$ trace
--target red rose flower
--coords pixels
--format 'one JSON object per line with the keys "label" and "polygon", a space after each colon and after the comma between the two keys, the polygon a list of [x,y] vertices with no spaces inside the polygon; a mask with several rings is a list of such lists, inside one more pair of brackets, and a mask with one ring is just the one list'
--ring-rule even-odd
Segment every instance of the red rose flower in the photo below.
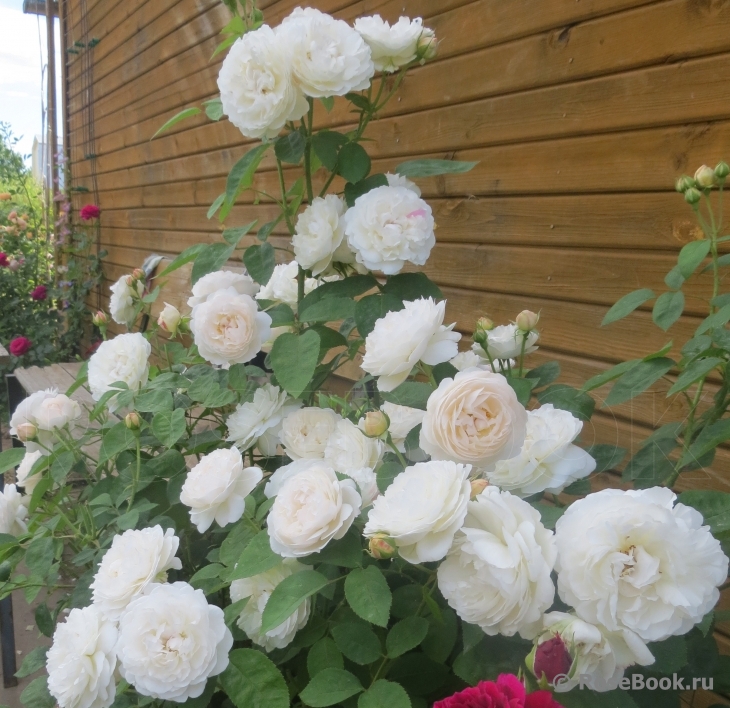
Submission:
{"label": "red rose flower", "polygon": [[3,252],[0,252],[0,267],[7,267],[9,264],[9,260],[7,254]]}
{"label": "red rose flower", "polygon": [[98,206],[91,204],[84,206],[80,211],[80,216],[82,220],[87,221],[100,217],[100,210]]}
{"label": "red rose flower", "polygon": [[19,357],[28,352],[32,346],[32,342],[28,338],[20,336],[12,340],[9,345],[9,351],[14,357]]}
{"label": "red rose flower", "polygon": [[433,708],[563,708],[554,701],[550,692],[546,691],[540,691],[527,695],[523,683],[515,676],[510,674],[504,674],[499,676],[496,682],[482,681],[476,687],[471,687],[435,703]]}
{"label": "red rose flower", "polygon": [[38,285],[31,293],[31,298],[35,301],[41,301],[46,299],[48,290],[46,286],[42,285]]}
{"label": "red rose flower", "polygon": [[552,638],[538,645],[535,652],[534,665],[533,669],[535,676],[539,679],[544,674],[548,683],[552,684],[556,676],[561,675],[567,675],[572,667],[573,660],[563,640],[559,634]]}

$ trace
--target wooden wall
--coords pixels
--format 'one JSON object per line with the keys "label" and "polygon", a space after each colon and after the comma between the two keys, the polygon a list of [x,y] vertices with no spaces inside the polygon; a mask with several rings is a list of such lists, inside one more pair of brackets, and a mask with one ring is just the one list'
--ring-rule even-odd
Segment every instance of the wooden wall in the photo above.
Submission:
{"label": "wooden wall", "polygon": [[[650,313],[644,310],[609,328],[598,327],[607,307],[629,289],[646,286],[660,290],[680,247],[695,236],[690,211],[672,188],[676,175],[730,156],[730,0],[315,0],[318,7],[347,20],[376,12],[391,20],[402,14],[423,16],[442,41],[438,60],[413,71],[370,133],[374,166],[379,172],[415,155],[480,161],[471,173],[422,181],[425,196],[436,210],[438,243],[425,270],[442,287],[449,300],[449,316],[466,332],[483,313],[505,322],[525,308],[542,312],[542,348],[534,359],[559,358],[568,382],[580,382],[614,363],[686,338],[703,316],[702,302],[688,298],[687,315],[666,335],[650,325]],[[93,70],[93,115],[102,245],[109,253],[104,270],[111,281],[140,264],[149,252],[173,254],[194,243],[215,240],[221,226],[205,217],[208,206],[222,190],[229,167],[246,151],[244,138],[225,121],[215,125],[197,117],[150,143],[156,128],[182,108],[214,96],[219,63],[209,61],[229,14],[218,0],[66,0],[65,46],[98,38],[96,48],[67,54],[68,136],[74,185],[92,187],[92,161],[85,157],[87,91],[84,87],[84,51]],[[683,415],[682,401],[665,402],[666,383],[634,402],[598,413],[583,437],[636,445],[652,426]],[[695,474],[691,486],[730,489],[730,453],[721,450],[712,468]],[[269,220],[270,205],[253,205],[245,195],[228,220],[230,224]],[[262,4],[268,22],[275,24],[298,3],[294,0],[266,0]],[[347,126],[349,115],[339,110],[317,116],[320,125]],[[257,181],[263,187],[272,182],[271,164]],[[702,292],[701,284],[690,284],[688,296]]]}

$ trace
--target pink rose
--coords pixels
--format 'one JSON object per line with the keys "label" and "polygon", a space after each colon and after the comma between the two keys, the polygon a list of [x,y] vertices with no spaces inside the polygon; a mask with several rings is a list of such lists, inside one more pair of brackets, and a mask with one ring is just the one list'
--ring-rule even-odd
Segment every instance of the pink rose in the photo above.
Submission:
{"label": "pink rose", "polygon": [[100,217],[100,210],[98,206],[90,204],[83,207],[80,211],[80,216],[82,220],[87,221]]}
{"label": "pink rose", "polygon": [[28,338],[20,336],[12,340],[9,345],[9,351],[14,357],[19,357],[28,352],[32,347],[32,342]]}
{"label": "pink rose", "polygon": [[44,285],[38,285],[31,293],[31,299],[35,301],[41,301],[46,299],[48,291],[47,287]]}

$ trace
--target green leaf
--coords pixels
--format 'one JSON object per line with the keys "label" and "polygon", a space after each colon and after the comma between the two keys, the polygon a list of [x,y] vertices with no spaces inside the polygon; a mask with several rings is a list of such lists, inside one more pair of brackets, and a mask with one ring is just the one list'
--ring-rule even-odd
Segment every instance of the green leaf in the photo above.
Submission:
{"label": "green leaf", "polygon": [[679,318],[684,310],[685,298],[683,291],[677,291],[675,292],[666,292],[659,296],[655,302],[652,314],[653,322],[663,330],[667,331]]}
{"label": "green leaf", "polygon": [[263,143],[249,151],[237,162],[231,170],[227,179],[224,204],[221,213],[221,221],[225,218],[234,204],[236,199],[240,193],[252,185],[255,172],[268,149],[272,146],[272,143]]}
{"label": "green leaf", "polygon": [[221,98],[216,98],[203,102],[206,115],[211,121],[218,121],[224,116]]}
{"label": "green leaf", "polygon": [[126,427],[125,423],[122,420],[107,431],[102,439],[98,462],[99,466],[114,458],[121,452],[135,446],[136,442],[136,438],[133,432]]}
{"label": "green leaf", "polygon": [[511,376],[507,376],[507,381],[514,391],[520,404],[526,407],[530,400],[533,387],[537,384],[535,381],[530,379]]}
{"label": "green leaf", "polygon": [[421,617],[411,616],[400,621],[391,628],[386,639],[386,650],[389,658],[395,658],[417,647],[425,638],[429,629],[429,624],[427,620]]}
{"label": "green leaf", "polygon": [[313,708],[323,708],[343,702],[348,698],[363,691],[362,685],[357,677],[345,670],[334,668],[326,668],[315,675],[301,693],[300,698],[304,704]]}
{"label": "green leaf", "polygon": [[0,453],[0,474],[16,467],[20,464],[26,452],[25,447],[20,448],[11,448]]}
{"label": "green leaf", "polygon": [[230,245],[237,247],[243,237],[249,233],[254,228],[259,220],[255,220],[243,226],[231,228],[224,230],[222,234],[223,239]]}
{"label": "green leaf", "polygon": [[23,691],[20,696],[21,703],[28,708],[54,708],[56,701],[49,693],[47,684],[48,676],[40,676],[32,681]]}
{"label": "green leaf", "polygon": [[290,704],[289,693],[285,679],[272,661],[261,652],[253,649],[235,649],[229,653],[229,664],[220,677],[220,683],[230,699],[237,708],[288,708]]}
{"label": "green leaf", "polygon": [[263,244],[250,246],[244,253],[243,260],[248,272],[255,281],[264,286],[270,279],[276,265],[276,261],[274,248],[267,242],[261,243]]}
{"label": "green leaf", "polygon": [[555,361],[547,362],[546,363],[527,372],[526,377],[530,379],[535,379],[537,380],[533,388],[540,388],[549,385],[559,378],[561,372],[561,368],[559,363]]}
{"label": "green leaf", "polygon": [[20,668],[15,674],[16,677],[21,678],[29,676],[45,666],[46,660],[46,655],[49,647],[45,646],[40,646],[29,652],[24,659]]}
{"label": "green leaf", "polygon": [[687,664],[688,658],[686,641],[684,637],[680,636],[671,636],[664,641],[650,643],[647,647],[655,657],[655,663],[651,665],[651,671],[663,674],[671,674],[677,672]]}
{"label": "green leaf", "polygon": [[71,470],[75,462],[74,451],[55,451],[52,456],[51,473],[51,478],[59,485],[63,485],[68,474]]}
{"label": "green leaf", "polygon": [[365,623],[355,622],[350,622],[335,625],[331,631],[338,648],[347,659],[361,665],[368,665],[382,658],[382,653],[380,641],[373,631]]}
{"label": "green leaf", "polygon": [[272,221],[266,223],[260,227],[257,233],[257,239],[262,242],[266,241],[281,220],[282,216]]}
{"label": "green leaf", "polygon": [[674,360],[664,357],[643,361],[632,367],[619,378],[613,386],[605,401],[605,405],[611,406],[619,404],[629,400],[647,389],[654,383],[666,374],[675,364]]}
{"label": "green leaf", "polygon": [[404,688],[397,683],[383,679],[379,679],[372,684],[365,693],[360,696],[358,702],[358,708],[411,708],[412,704]]}
{"label": "green leaf", "polygon": [[705,524],[709,525],[712,532],[716,536],[730,531],[730,494],[716,491],[691,490],[680,494],[678,501],[697,510],[702,514]]}
{"label": "green leaf", "polygon": [[334,96],[328,96],[326,97],[320,97],[320,101],[325,108],[328,113],[333,109],[334,105]]}
{"label": "green leaf", "polygon": [[378,286],[377,280],[372,275],[355,275],[336,281],[324,283],[305,296],[300,305],[302,310],[309,308],[312,304],[320,301],[326,298],[354,298]]}
{"label": "green leaf", "polygon": [[374,294],[362,298],[355,304],[354,316],[357,327],[361,337],[366,338],[372,331],[377,320],[381,318],[391,311],[398,311],[403,309],[403,302],[397,297],[391,294]]}
{"label": "green leaf", "polygon": [[172,411],[162,411],[155,414],[151,426],[153,433],[164,446],[170,448],[184,435],[186,430],[185,413],[185,409],[177,409]]}
{"label": "green leaf", "polygon": [[688,279],[709,253],[711,244],[710,240],[703,240],[693,241],[684,245],[681,250],[678,257],[678,263],[679,271],[684,279]]}
{"label": "green leaf", "polygon": [[674,384],[667,393],[667,398],[686,389],[694,383],[708,374],[715,368],[726,363],[723,359],[712,357],[694,360],[679,376]]}
{"label": "green leaf", "polygon": [[298,131],[294,131],[278,138],[275,143],[275,155],[282,163],[299,164],[304,154],[306,141],[303,135]]}
{"label": "green leaf", "polygon": [[388,402],[420,409],[425,411],[428,399],[435,389],[430,384],[424,382],[406,381],[392,391],[381,393],[381,397]]}
{"label": "green leaf", "polygon": [[313,644],[308,653],[307,658],[307,668],[310,678],[312,678],[321,671],[329,668],[344,669],[344,661],[341,653],[334,641],[329,638],[322,638]]}
{"label": "green leaf", "polygon": [[197,255],[194,262],[191,275],[191,281],[194,286],[201,277],[213,272],[220,270],[225,263],[231,258],[236,247],[225,243],[216,243],[208,246]]}
{"label": "green leaf", "polygon": [[642,361],[639,359],[623,362],[589,379],[583,386],[582,391],[587,392],[593,390],[602,386],[607,383],[616,379]]}
{"label": "green leaf", "polygon": [[450,655],[457,641],[459,626],[457,614],[449,607],[441,609],[441,618],[434,616],[429,619],[429,630],[421,645],[421,649],[429,658],[440,663],[446,662]]}
{"label": "green leaf", "polygon": [[699,335],[717,327],[723,327],[730,319],[730,304],[724,306],[719,310],[706,318],[697,328],[694,335]]}
{"label": "green leaf", "polygon": [[576,417],[584,421],[590,420],[595,407],[595,401],[588,394],[563,384],[555,384],[536,394],[538,400],[541,404],[550,403],[554,405],[554,407],[571,412]]}
{"label": "green leaf", "polygon": [[473,169],[479,163],[476,162],[435,159],[421,159],[404,162],[397,166],[395,172],[408,178],[429,177],[446,174],[458,174],[467,172]]}
{"label": "green leaf", "polygon": [[566,510],[566,508],[553,506],[541,503],[536,503],[531,505],[540,513],[542,524],[548,529],[553,530],[557,521]]}
{"label": "green leaf", "polygon": [[355,568],[362,565],[363,555],[363,550],[360,536],[352,530],[339,540],[330,541],[327,545],[321,552],[308,556],[307,563],[322,563],[350,568]]}
{"label": "green leaf", "polygon": [[317,592],[328,584],[328,579],[320,573],[313,570],[305,570],[289,576],[276,586],[269,598],[263,611],[261,633],[265,633],[277,627],[294,612],[304,600]]}
{"label": "green leaf", "polygon": [[270,361],[278,383],[292,396],[296,398],[300,397],[311,380],[316,368],[320,350],[320,337],[314,330],[309,330],[300,335],[292,333],[284,333],[275,340],[270,355]]}
{"label": "green leaf", "polygon": [[163,124],[153,135],[151,139],[153,139],[162,133],[168,130],[178,123],[188,118],[193,117],[203,112],[200,109],[196,107],[190,107],[179,112]]}
{"label": "green leaf", "polygon": [[155,389],[150,391],[146,391],[138,396],[135,402],[135,410],[142,412],[146,412],[153,413],[161,411],[171,411],[173,408],[173,398],[170,390],[160,389]]}
{"label": "green leaf", "polygon": [[268,532],[264,530],[258,533],[248,544],[239,557],[234,569],[228,575],[228,579],[232,580],[251,577],[264,572],[282,563],[282,558],[271,550]]}
{"label": "green leaf", "polygon": [[707,453],[722,443],[730,439],[730,417],[705,426],[700,433],[688,452],[688,461],[693,459],[696,460],[701,458]]}
{"label": "green leaf", "polygon": [[382,627],[386,627],[388,623],[392,601],[392,595],[384,576],[377,566],[372,565],[364,569],[355,569],[348,574],[345,583],[345,595],[348,603],[356,614],[367,621]]}
{"label": "green leaf", "polygon": [[209,61],[211,61],[217,56],[231,46],[237,41],[238,37],[234,34],[227,37],[222,41],[218,45],[211,56]]}
{"label": "green leaf", "polygon": [[447,667],[432,660],[420,652],[414,652],[402,656],[395,660],[391,666],[388,674],[389,678],[401,684],[411,694],[422,696],[428,695],[439,689],[449,677],[449,671]]}
{"label": "green leaf", "polygon": [[649,289],[639,289],[624,296],[613,305],[604,317],[601,326],[604,326],[619,320],[625,317],[647,301],[655,297],[655,293]]}
{"label": "green leaf", "polygon": [[347,138],[343,135],[334,131],[323,130],[315,134],[312,139],[312,146],[315,154],[321,162],[330,172],[334,171],[337,165],[338,153],[342,145],[347,142]]}
{"label": "green leaf", "polygon": [[611,470],[615,470],[622,462],[627,452],[625,448],[618,447],[611,444],[597,444],[588,448],[587,451],[596,461],[596,468],[595,473],[598,473]]}
{"label": "green leaf", "polygon": [[439,287],[424,274],[420,272],[414,273],[402,273],[388,277],[382,291],[387,294],[393,295],[403,301],[410,301],[422,298],[427,298],[431,297],[435,300],[439,300],[443,298],[443,294]]}
{"label": "green leaf", "polygon": [[383,494],[393,481],[397,475],[404,471],[404,468],[398,461],[384,462],[378,469],[376,474],[378,490]]}
{"label": "green leaf", "polygon": [[369,156],[365,150],[360,144],[353,142],[349,142],[342,146],[339,151],[337,163],[337,172],[346,180],[351,183],[356,183],[363,179],[368,175],[371,165],[371,161]]}
{"label": "green leaf", "polygon": [[674,290],[679,290],[682,286],[685,280],[681,273],[678,265],[668,272],[664,279],[665,284],[670,288]]}
{"label": "green leaf", "polygon": [[34,613],[34,619],[39,630],[44,636],[49,637],[53,636],[54,624],[50,611],[45,602],[37,606]]}
{"label": "green leaf", "polygon": [[342,297],[331,297],[319,301],[302,310],[299,320],[303,322],[329,322],[346,319],[354,315],[356,304],[353,299]]}
{"label": "green leaf", "polygon": [[222,193],[215,199],[208,210],[207,214],[207,218],[211,219],[214,214],[220,209],[225,200],[226,194]]}
{"label": "green leaf", "polygon": [[387,177],[383,173],[378,173],[369,176],[355,183],[346,183],[344,190],[344,194],[346,202],[349,207],[353,206],[356,200],[361,196],[378,187],[388,185]]}
{"label": "green leaf", "polygon": [[207,244],[196,244],[186,249],[169,264],[165,268],[161,273],[155,275],[155,279],[163,277],[177,270],[181,267],[194,260],[203,250],[207,248]]}

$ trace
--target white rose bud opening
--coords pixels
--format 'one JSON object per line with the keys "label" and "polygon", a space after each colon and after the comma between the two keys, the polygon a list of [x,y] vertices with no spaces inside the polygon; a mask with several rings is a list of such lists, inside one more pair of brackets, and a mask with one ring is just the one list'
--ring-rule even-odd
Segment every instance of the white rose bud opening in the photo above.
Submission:
{"label": "white rose bud opening", "polygon": [[392,26],[377,15],[359,18],[354,22],[354,27],[361,35],[370,48],[375,69],[380,71],[393,72],[417,59],[419,41],[424,31],[421,17],[411,20],[407,17],[401,17]]}
{"label": "white rose bud opening", "polygon": [[694,178],[697,185],[704,189],[712,188],[716,182],[716,175],[713,169],[706,165],[702,165],[695,173]]}
{"label": "white rose bud opening", "polygon": [[203,533],[216,521],[221,527],[239,520],[243,515],[245,508],[245,499],[255,488],[263,477],[263,472],[257,467],[244,468],[242,455],[236,448],[215,450],[201,458],[199,463],[189,471],[180,494],[180,502],[190,508],[191,523],[196,526],[199,532]]}
{"label": "white rose bud opening", "polygon": [[529,310],[523,310],[517,315],[515,323],[520,331],[527,332],[534,330],[538,323],[540,315]]}
{"label": "white rose bud opening", "polygon": [[[535,344],[539,338],[539,333],[533,330],[528,333],[519,329],[516,324],[495,326],[492,330],[484,332],[486,339],[485,344],[492,358],[501,360],[514,359],[520,356],[523,350],[523,339],[524,341],[524,353],[529,354],[539,349]],[[484,355],[484,349],[479,343],[475,343],[472,348],[479,355]]]}
{"label": "white rose bud opening", "polygon": [[159,316],[157,322],[162,329],[174,336],[177,333],[182,317],[178,309],[174,306],[168,303],[164,303],[164,307]]}

